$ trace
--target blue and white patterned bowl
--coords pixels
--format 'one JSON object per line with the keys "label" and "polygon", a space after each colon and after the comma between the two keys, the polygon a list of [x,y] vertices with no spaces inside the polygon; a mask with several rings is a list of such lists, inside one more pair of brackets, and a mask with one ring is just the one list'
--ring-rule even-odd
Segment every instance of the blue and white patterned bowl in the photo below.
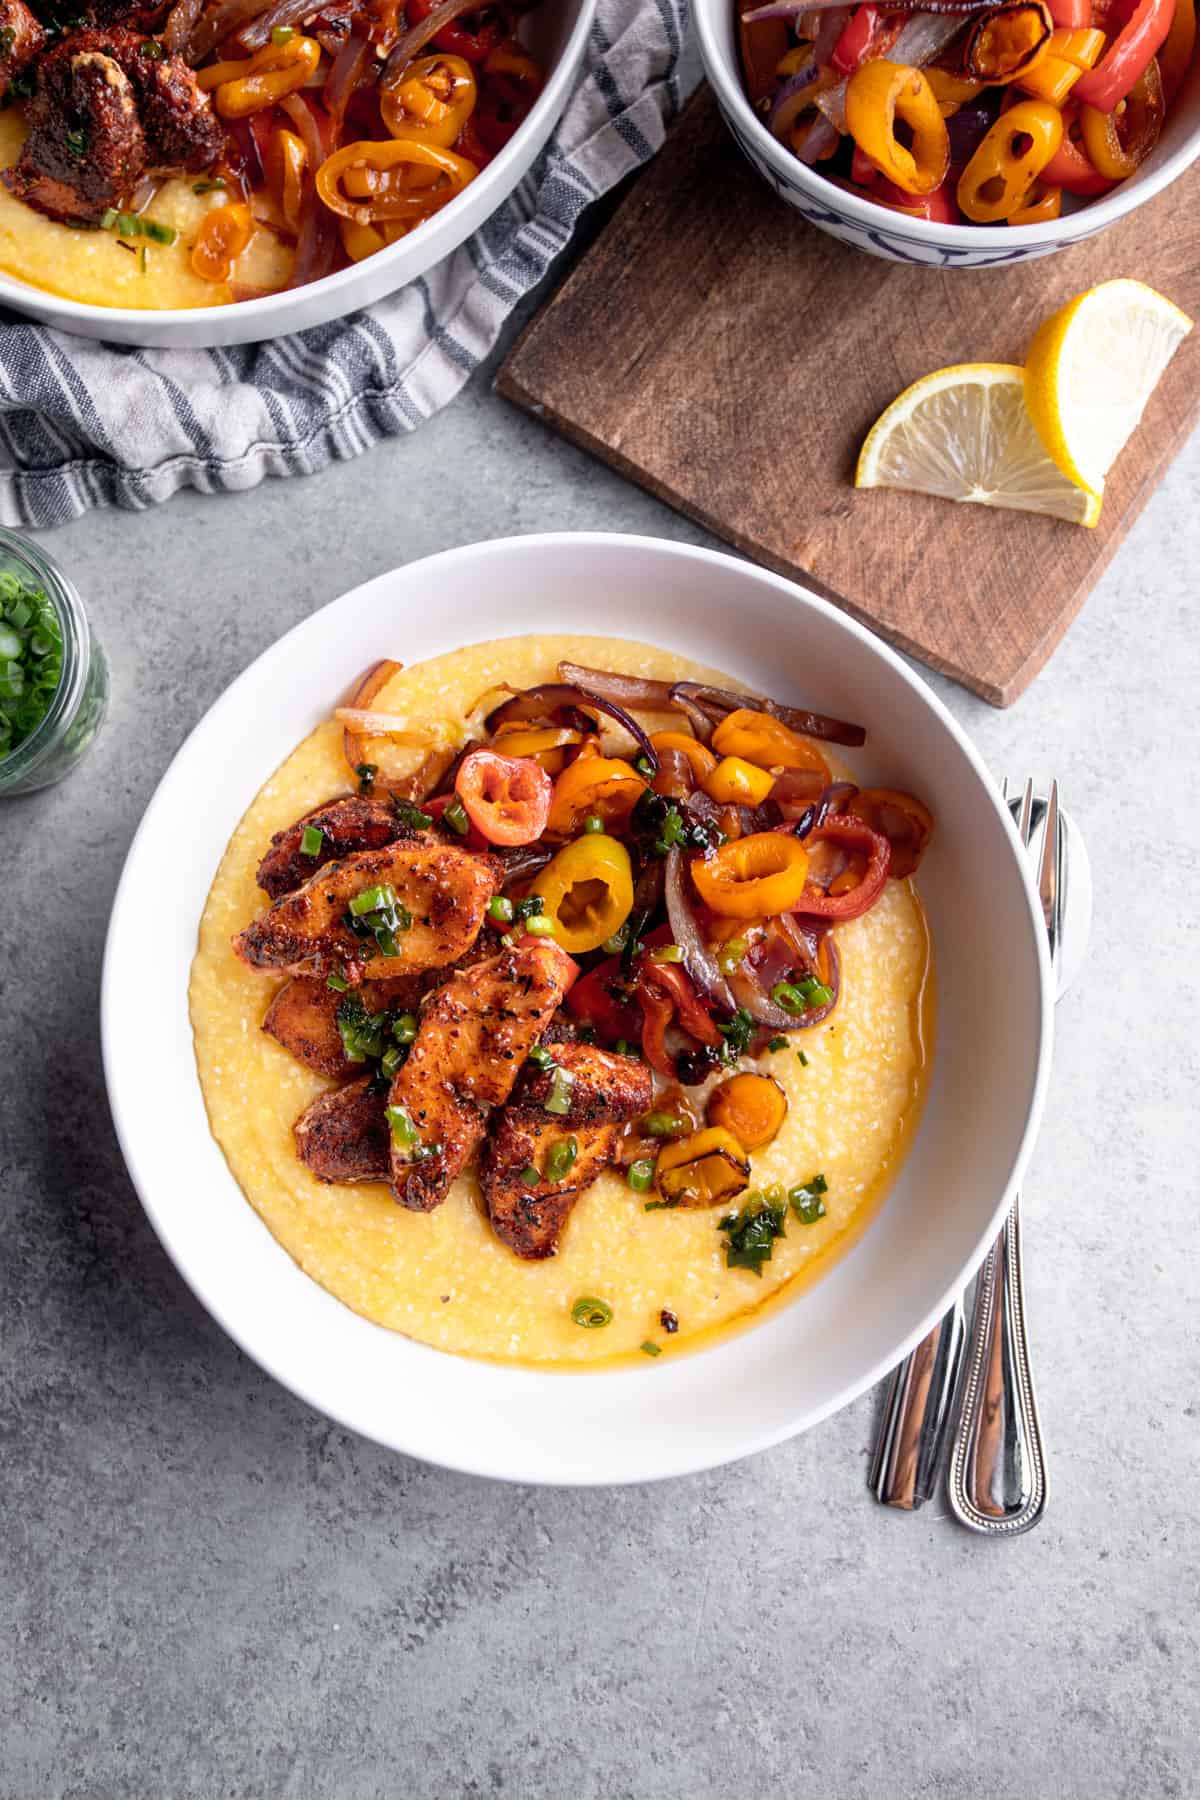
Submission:
{"label": "blue and white patterned bowl", "polygon": [[1011,263],[1051,254],[1093,236],[1149,200],[1175,179],[1200,155],[1200,63],[1196,64],[1173,107],[1157,149],[1135,175],[1107,195],[1051,222],[1016,227],[943,224],[899,214],[839,187],[803,163],[773,136],[749,103],[742,84],[734,22],[735,0],[692,0],[703,67],[733,138],[762,179],[811,224],[868,254],[892,261],[947,267],[977,268]]}

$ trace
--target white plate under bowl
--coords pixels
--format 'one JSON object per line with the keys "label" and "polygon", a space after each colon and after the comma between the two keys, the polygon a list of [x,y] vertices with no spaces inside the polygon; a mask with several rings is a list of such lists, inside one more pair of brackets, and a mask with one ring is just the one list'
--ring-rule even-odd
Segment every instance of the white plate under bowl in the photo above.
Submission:
{"label": "white plate under bowl", "polygon": [[[514,1481],[572,1484],[634,1482],[705,1469],[764,1448],[811,1426],[864,1391],[919,1339],[984,1255],[1030,1154],[1048,1080],[1052,1009],[1045,933],[1013,824],[976,752],[926,685],[870,633],[798,586],[729,556],[631,535],[559,534],[499,540],[444,553],[378,578],[311,616],[260,657],[218,700],[175,757],[138,829],[114,903],[102,981],[102,1039],[111,1107],[126,1161],[154,1229],[195,1294],[247,1353],[300,1396],[352,1430],[437,1464]],[[187,1011],[187,982],[205,897],[229,836],[258,788],[366,664],[398,651],[409,664],[476,640],[565,629],[652,641],[740,676],[759,690],[866,724],[870,736],[856,760],[868,779],[918,791],[937,814],[937,834],[920,876],[936,947],[939,996],[938,1048],[926,1115],[898,1182],[864,1237],[824,1280],[758,1325],[710,1349],[609,1372],[546,1373],[477,1362],[436,1351],[364,1321],[302,1274],[245,1201],[207,1127]],[[145,995],[157,999],[153,1054],[147,1054]]]}
{"label": "white plate under bowl", "polygon": [[112,308],[67,299],[0,273],[0,304],[64,332],[142,347],[195,349],[255,342],[311,328],[352,314],[415,281],[455,250],[506,201],[528,172],[566,107],[594,19],[596,0],[544,0],[540,9],[529,16],[521,32],[548,71],[541,94],[513,138],[460,194],[431,219],[393,245],[345,269],[304,286],[224,306],[167,310]]}

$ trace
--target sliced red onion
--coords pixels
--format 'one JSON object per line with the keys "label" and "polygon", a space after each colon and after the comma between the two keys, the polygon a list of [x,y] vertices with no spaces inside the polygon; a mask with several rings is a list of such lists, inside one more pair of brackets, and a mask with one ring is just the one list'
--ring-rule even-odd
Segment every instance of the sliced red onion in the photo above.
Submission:
{"label": "sliced red onion", "polygon": [[776,138],[783,142],[803,111],[812,105],[815,97],[811,91],[819,79],[820,71],[816,62],[810,62],[802,71],[788,78],[775,92],[767,119],[768,127]]}
{"label": "sliced red onion", "polygon": [[536,844],[506,851],[502,848],[498,852],[504,864],[503,886],[507,887],[527,880],[547,865],[555,853],[554,848]]}
{"label": "sliced red onion", "polygon": [[950,166],[956,169],[964,168],[997,117],[998,107],[985,102],[980,104],[963,105],[946,120],[950,149]]}
{"label": "sliced red onion", "polygon": [[[812,166],[832,155],[839,144],[841,133],[828,118],[821,116],[814,121],[795,151],[797,158],[808,166]],[[817,96],[817,104],[819,108],[825,96]]]}
{"label": "sliced red onion", "polygon": [[[803,13],[821,10],[827,0],[769,0],[769,2],[748,13],[743,14],[741,20],[742,26],[773,19],[788,19],[797,18]],[[836,0],[836,4],[843,4],[845,0]],[[835,0],[829,0],[829,4],[833,4]]]}
{"label": "sliced red onion", "polygon": [[865,729],[855,724],[779,703],[768,697],[738,693],[700,683],[686,682],[675,685],[673,695],[689,697],[708,717],[718,720],[732,711],[746,708],[765,712],[797,732],[823,740],[859,747],[866,741]]}
{"label": "sliced red onion", "polygon": [[706,745],[710,741],[715,721],[691,697],[689,688],[695,684],[680,683],[672,686],[670,690],[670,705],[683,712],[688,719],[697,738]]}
{"label": "sliced red onion", "polygon": [[659,766],[653,785],[656,793],[666,798],[677,800],[687,799],[691,794],[695,785],[695,780],[690,761],[681,750],[668,749],[659,753]]}
{"label": "sliced red onion", "polygon": [[349,101],[361,78],[371,50],[369,38],[355,31],[340,48],[330,70],[322,95],[322,102],[337,128],[341,127]]}
{"label": "sliced red onion", "polygon": [[197,23],[205,5],[205,0],[177,0],[166,21],[162,39],[165,49],[173,53],[182,53],[186,48],[191,34]]}
{"label": "sliced red onion", "polygon": [[[820,977],[832,992],[830,1003],[798,1015],[779,1006],[756,978],[755,971],[743,962],[732,979],[733,990],[739,1004],[759,1023],[773,1030],[788,1033],[817,1026],[832,1012],[840,993],[840,961],[833,938],[830,934],[826,940],[827,976]],[[783,915],[777,922],[791,939],[799,962],[809,974],[817,974],[817,953],[804,940],[802,932],[795,935],[789,928],[791,922]]]}
{"label": "sliced red onion", "polygon": [[187,60],[194,65],[227,36],[240,30],[272,5],[274,0],[223,0],[205,15],[193,29],[188,40]]}
{"label": "sliced red onion", "polygon": [[684,968],[703,998],[730,1013],[736,1011],[736,1003],[729,984],[721,972],[714,956],[704,940],[687,892],[687,869],[682,853],[678,848],[672,848],[665,859],[665,898],[674,940],[682,952]]}
{"label": "sliced red onion", "polygon": [[422,51],[437,34],[463,14],[479,10],[479,0],[442,0],[441,4],[434,7],[427,17],[402,34],[389,55],[384,72],[385,78],[394,78],[404,66]]}
{"label": "sliced red onion", "polygon": [[671,693],[672,683],[635,677],[561,661],[558,665],[558,674],[562,681],[586,688],[593,693],[624,706],[640,706],[652,710],[668,710],[672,708]]}
{"label": "sliced red onion", "polygon": [[650,762],[652,771],[657,769],[658,755],[641,725],[617,703],[584,686],[564,683],[545,683],[516,695],[493,710],[485,721],[485,729],[491,734],[503,723],[546,717],[561,708],[590,707],[609,716],[634,738],[641,754]]}
{"label": "sliced red onion", "polygon": [[817,770],[784,770],[777,778],[770,797],[777,805],[783,818],[794,821],[800,819],[805,812],[815,808],[824,790],[823,776]]}
{"label": "sliced red onion", "polygon": [[268,10],[238,32],[238,41],[245,49],[254,50],[263,47],[269,41],[272,30],[278,27],[297,26],[322,11],[322,0],[275,0]]}

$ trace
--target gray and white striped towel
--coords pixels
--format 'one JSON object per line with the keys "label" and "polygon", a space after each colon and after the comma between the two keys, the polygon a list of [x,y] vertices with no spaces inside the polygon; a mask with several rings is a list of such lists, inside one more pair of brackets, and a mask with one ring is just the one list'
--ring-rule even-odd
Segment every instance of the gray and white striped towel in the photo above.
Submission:
{"label": "gray and white striped towel", "polygon": [[686,26],[686,0],[600,0],[584,72],[553,138],[525,181],[474,237],[426,276],[363,313],[274,342],[208,351],[143,351],[65,335],[0,311],[0,523],[52,527],[102,505],[144,510],[189,485],[207,493],[248,489],[268,475],[310,474],[415,427],[450,401],[495,344],[505,321],[569,241],[584,208],[654,153],[679,102],[679,63]]}

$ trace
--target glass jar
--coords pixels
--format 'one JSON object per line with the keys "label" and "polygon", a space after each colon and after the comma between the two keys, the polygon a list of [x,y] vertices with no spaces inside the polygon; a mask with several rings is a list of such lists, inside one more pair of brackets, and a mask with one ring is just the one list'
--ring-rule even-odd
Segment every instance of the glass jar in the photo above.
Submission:
{"label": "glass jar", "polygon": [[0,797],[31,792],[62,780],[83,757],[97,733],[105,715],[109,691],[108,670],[101,647],[93,635],[76,588],[54,560],[27,539],[0,526],[0,576],[7,572],[44,592],[59,619],[63,645],[61,678],[45,715],[32,733],[0,760]]}

